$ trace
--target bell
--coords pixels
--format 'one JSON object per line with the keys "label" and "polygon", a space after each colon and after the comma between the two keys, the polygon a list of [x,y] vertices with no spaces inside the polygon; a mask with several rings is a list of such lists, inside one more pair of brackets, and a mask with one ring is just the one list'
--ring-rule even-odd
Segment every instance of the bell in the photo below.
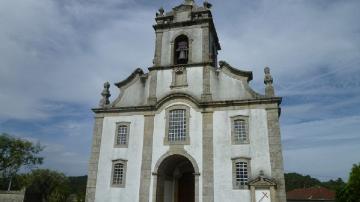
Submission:
{"label": "bell", "polygon": [[180,60],[187,59],[186,55],[185,50],[181,50],[179,56],[179,58]]}

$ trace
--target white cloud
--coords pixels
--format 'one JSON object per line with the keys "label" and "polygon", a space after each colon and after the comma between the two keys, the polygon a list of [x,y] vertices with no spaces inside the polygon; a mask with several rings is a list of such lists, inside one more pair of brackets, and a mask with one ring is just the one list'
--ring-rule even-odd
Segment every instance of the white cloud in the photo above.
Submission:
{"label": "white cloud", "polygon": [[[350,161],[355,159],[353,152],[338,166],[331,171],[331,158],[326,157],[326,152],[330,152],[326,144],[334,144],[339,133],[346,133],[348,138],[356,138],[358,129],[354,120],[358,120],[356,105],[360,99],[357,95],[360,89],[360,25],[357,21],[360,17],[357,9],[360,5],[359,1],[258,1],[214,0],[213,12],[222,48],[219,59],[227,60],[232,65],[254,71],[254,86],[258,89],[263,89],[263,67],[267,65],[271,67],[278,95],[285,96],[282,117],[286,123],[282,129],[285,144],[285,148],[293,146],[291,141],[305,143],[299,147],[285,150],[286,164],[288,168],[313,173],[307,166],[323,156],[328,164],[329,175],[346,172]],[[154,48],[154,32],[152,26],[156,9],[144,6],[145,3],[169,8],[175,5],[174,2],[119,0],[92,1],[70,0],[59,1],[51,0],[2,0],[0,8],[0,120],[46,120],[58,116],[79,116],[79,112],[67,109],[69,105],[82,106],[88,108],[96,106],[99,100],[103,82],[108,81],[114,83],[127,77],[135,68],[151,66]],[[68,148],[77,146],[73,139],[84,138],[89,148],[92,125],[89,121],[54,121],[40,128],[42,134],[56,134],[62,137],[40,137],[51,146],[45,150],[50,162],[45,165],[55,168],[65,167],[68,173],[77,173],[76,167],[80,165],[81,171],[85,171],[88,152],[83,149],[79,152]],[[338,148],[344,156],[349,149],[344,149],[346,139],[343,135]],[[304,164],[291,160],[299,155],[309,164]],[[117,96],[118,90],[112,87],[112,99]],[[286,103],[296,98],[297,103]],[[338,111],[349,111],[339,115]],[[58,147],[55,143],[67,145]],[[333,98],[341,95],[344,99]],[[32,135],[24,132],[23,136]],[[314,151],[318,155],[310,155]]]}

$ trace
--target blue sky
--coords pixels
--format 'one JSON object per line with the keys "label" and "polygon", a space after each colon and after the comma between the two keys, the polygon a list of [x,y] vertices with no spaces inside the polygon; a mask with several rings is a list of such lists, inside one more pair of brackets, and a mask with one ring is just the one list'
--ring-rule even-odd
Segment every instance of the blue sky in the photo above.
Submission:
{"label": "blue sky", "polygon": [[[87,163],[90,152],[93,123],[93,114],[89,109],[98,105],[103,82],[108,81],[114,83],[125,78],[136,68],[140,67],[144,69],[151,66],[154,48],[154,32],[152,28],[156,11],[162,5],[167,11],[182,1],[157,0],[153,1],[137,0],[1,0],[0,7],[0,132],[4,132],[34,141],[38,141],[46,147],[42,154],[46,158],[43,167],[59,170],[69,175],[84,175],[87,171]],[[241,69],[254,71],[254,79],[250,85],[259,92],[264,92],[263,77],[263,66],[270,66],[274,80],[277,95],[283,96],[281,127],[286,171],[308,174],[323,180],[340,177],[346,178],[353,163],[360,163],[360,33],[359,14],[360,1],[304,0],[290,1],[268,0],[213,0],[213,13],[222,49],[218,57]],[[116,97],[118,91],[113,85],[111,88],[112,98]]]}

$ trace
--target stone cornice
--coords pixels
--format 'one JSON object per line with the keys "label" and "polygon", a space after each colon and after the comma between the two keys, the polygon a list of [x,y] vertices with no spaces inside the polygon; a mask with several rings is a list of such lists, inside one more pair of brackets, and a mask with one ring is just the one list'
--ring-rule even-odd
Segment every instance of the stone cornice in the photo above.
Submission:
{"label": "stone cornice", "polygon": [[258,99],[242,100],[236,100],[218,101],[202,102],[187,94],[181,93],[174,93],[176,94],[171,94],[158,101],[155,105],[134,106],[124,107],[114,107],[96,108],[92,108],[93,112],[98,113],[108,113],[125,112],[148,111],[155,111],[170,100],[179,98],[188,100],[194,103],[198,108],[202,109],[213,108],[217,108],[231,106],[241,106],[261,104],[275,104],[280,105],[282,101],[282,97],[259,98]]}
{"label": "stone cornice", "polygon": [[211,62],[202,62],[200,63],[181,64],[174,65],[160,66],[153,66],[148,68],[149,71],[156,70],[161,70],[172,69],[178,67],[193,67],[206,66],[210,65],[211,66],[214,64]]}

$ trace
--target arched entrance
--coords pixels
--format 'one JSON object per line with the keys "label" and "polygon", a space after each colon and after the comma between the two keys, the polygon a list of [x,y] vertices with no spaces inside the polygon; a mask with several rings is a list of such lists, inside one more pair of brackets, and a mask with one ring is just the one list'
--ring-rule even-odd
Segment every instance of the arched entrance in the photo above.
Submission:
{"label": "arched entrance", "polygon": [[156,202],[195,202],[195,175],[195,170],[191,161],[187,158],[181,155],[175,154],[165,158],[161,163],[158,168],[157,176],[156,197]]}

